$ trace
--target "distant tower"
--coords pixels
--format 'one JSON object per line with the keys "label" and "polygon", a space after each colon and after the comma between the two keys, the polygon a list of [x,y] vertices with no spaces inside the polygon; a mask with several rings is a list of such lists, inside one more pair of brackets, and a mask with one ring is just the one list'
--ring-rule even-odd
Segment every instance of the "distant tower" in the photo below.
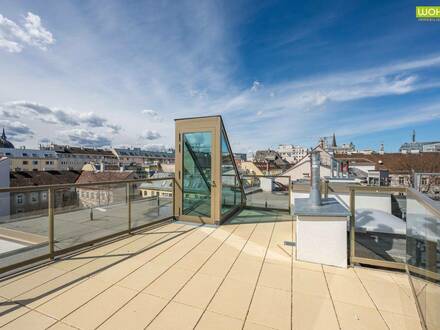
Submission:
{"label": "distant tower", "polygon": [[13,144],[9,141],[8,141],[5,133],[5,129],[3,127],[2,135],[0,137],[0,148],[8,148],[12,149],[14,148]]}
{"label": "distant tower", "polygon": [[412,141],[413,143],[416,142],[416,134],[415,130],[413,130],[412,137]]}
{"label": "distant tower", "polygon": [[385,144],[381,143],[379,152],[380,154],[384,154],[384,145]]}
{"label": "distant tower", "polygon": [[336,138],[335,133],[333,133],[332,143],[332,147],[337,147]]}

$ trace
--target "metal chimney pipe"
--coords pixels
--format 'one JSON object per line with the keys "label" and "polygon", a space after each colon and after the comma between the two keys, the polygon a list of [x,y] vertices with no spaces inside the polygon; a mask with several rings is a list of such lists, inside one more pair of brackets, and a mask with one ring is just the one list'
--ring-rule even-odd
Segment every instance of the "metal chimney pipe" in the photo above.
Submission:
{"label": "metal chimney pipe", "polygon": [[312,152],[311,156],[312,170],[312,175],[311,180],[312,186],[309,200],[312,207],[317,207],[321,205],[321,201],[320,180],[320,156],[319,152],[314,151],[316,152]]}

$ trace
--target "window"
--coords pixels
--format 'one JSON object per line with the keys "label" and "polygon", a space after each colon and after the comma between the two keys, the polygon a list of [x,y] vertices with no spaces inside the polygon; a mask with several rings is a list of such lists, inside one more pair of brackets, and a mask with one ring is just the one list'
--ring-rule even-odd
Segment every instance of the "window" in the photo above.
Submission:
{"label": "window", "polygon": [[33,160],[32,163],[34,165],[38,165],[38,161],[37,160]]}
{"label": "window", "polygon": [[24,160],[23,163],[23,165],[28,165],[28,161],[26,160]]}
{"label": "window", "polygon": [[47,192],[42,192],[41,195],[41,199],[44,201],[48,200],[47,199]]}
{"label": "window", "polygon": [[24,198],[23,194],[20,194],[16,195],[16,204],[18,205],[22,205],[24,201]]}
{"label": "window", "polygon": [[404,177],[399,177],[399,185],[404,185],[405,182]]}
{"label": "window", "polygon": [[422,177],[421,180],[421,184],[423,185],[427,185],[428,181],[426,177]]}
{"label": "window", "polygon": [[38,192],[31,192],[31,203],[34,204],[38,203]]}

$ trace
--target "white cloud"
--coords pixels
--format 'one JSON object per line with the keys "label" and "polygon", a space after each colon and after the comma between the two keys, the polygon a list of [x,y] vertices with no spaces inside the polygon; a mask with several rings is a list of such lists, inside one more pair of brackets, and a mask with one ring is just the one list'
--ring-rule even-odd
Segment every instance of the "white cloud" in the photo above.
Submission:
{"label": "white cloud", "polygon": [[8,137],[12,142],[17,141],[21,142],[27,138],[34,136],[34,132],[25,124],[19,121],[3,120],[5,119],[1,120],[0,121],[0,127],[5,129],[6,133]]}
{"label": "white cloud", "polygon": [[39,104],[34,102],[22,101],[12,101],[0,105],[0,109],[6,116],[15,117],[19,117],[19,114],[25,116],[30,114],[35,116],[41,121],[48,124],[60,124],[66,126],[77,126],[84,124],[90,127],[98,128],[101,127],[108,127],[114,132],[118,133],[121,127],[118,125],[108,123],[107,119],[92,112],[82,113],[71,111],[67,111],[60,109]]}
{"label": "white cloud", "polygon": [[32,46],[46,51],[48,46],[55,43],[52,33],[45,28],[42,24],[39,16],[28,11],[27,15],[24,19],[22,26],[20,26],[16,23],[0,14],[0,48],[12,53],[18,53],[22,51],[25,46]]}
{"label": "white cloud", "polygon": [[149,109],[144,109],[146,110],[142,110],[141,113],[146,115],[154,117],[158,116],[158,113],[156,111]]}
{"label": "white cloud", "polygon": [[87,113],[83,113],[79,115],[79,118],[82,123],[86,123],[88,126],[93,127],[102,127],[106,125],[107,119],[99,116],[93,113],[94,112],[91,112]]}
{"label": "white cloud", "polygon": [[161,136],[159,132],[152,130],[145,130],[141,135],[142,138],[148,140],[155,140],[160,138]]}
{"label": "white cloud", "polygon": [[161,151],[163,152],[168,150],[168,146],[167,148],[164,144],[147,144],[142,146],[142,149],[152,151]]}
{"label": "white cloud", "polygon": [[254,81],[250,90],[253,92],[254,92],[258,91],[261,87],[261,83],[260,82],[256,80],[257,81]]}
{"label": "white cloud", "polygon": [[109,146],[113,143],[109,138],[103,135],[81,128],[74,128],[76,129],[67,130],[62,132],[62,136],[67,136],[71,144],[84,146],[91,147],[100,147]]}

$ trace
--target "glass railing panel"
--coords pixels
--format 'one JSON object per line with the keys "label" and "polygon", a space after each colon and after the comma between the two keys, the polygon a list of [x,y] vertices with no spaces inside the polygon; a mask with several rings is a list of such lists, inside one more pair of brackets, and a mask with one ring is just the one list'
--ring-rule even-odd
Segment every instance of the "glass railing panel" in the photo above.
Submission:
{"label": "glass railing panel", "polygon": [[355,256],[358,257],[382,261],[401,262],[405,263],[406,255],[406,196],[400,193],[373,191],[356,191],[355,196]]}
{"label": "glass railing panel", "polygon": [[435,205],[435,201],[427,201],[433,206],[430,208],[420,199],[414,197],[413,194],[409,194],[407,206],[407,261],[420,309],[428,329],[440,329],[440,225],[440,210],[436,213],[432,208],[436,208],[440,209],[440,207]]}
{"label": "glass railing panel", "polygon": [[246,197],[246,207],[251,207],[268,209],[279,210],[290,210],[290,200],[289,187],[290,179],[289,177],[265,176],[246,176],[242,176],[242,181]]}
{"label": "glass railing panel", "polygon": [[144,182],[138,182],[130,184],[131,186],[130,190],[131,196],[131,226],[134,228],[159,220],[173,216],[173,179],[165,179],[163,180],[147,180]]}
{"label": "glass railing panel", "polygon": [[235,175],[222,174],[222,191],[221,200],[222,198],[221,211],[222,215],[227,214],[228,212],[241,205],[242,195],[239,180]]}
{"label": "glass railing panel", "polygon": [[34,189],[17,192],[6,192],[0,193],[0,266],[4,267],[47,254],[49,253],[48,240],[48,190]]}
{"label": "glass railing panel", "polygon": [[221,173],[222,177],[221,210],[221,214],[222,216],[241,205],[242,199],[242,190],[240,184],[240,178],[238,173],[236,170],[234,162],[234,158],[228,146],[226,137],[224,132],[222,130],[221,135]]}
{"label": "glass railing panel", "polygon": [[91,184],[77,187],[61,188],[55,189],[54,237],[55,251],[60,250],[105,237],[109,235],[118,233],[128,229],[128,185],[125,183],[114,183],[116,184],[95,185]]}

